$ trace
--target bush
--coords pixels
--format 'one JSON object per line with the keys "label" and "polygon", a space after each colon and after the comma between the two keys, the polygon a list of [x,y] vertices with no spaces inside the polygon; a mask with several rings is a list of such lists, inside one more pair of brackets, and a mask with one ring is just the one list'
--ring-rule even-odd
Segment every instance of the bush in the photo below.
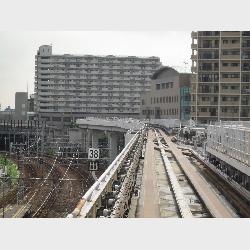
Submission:
{"label": "bush", "polygon": [[5,157],[1,156],[0,157],[0,164],[3,166],[7,166],[7,174],[11,179],[12,184],[16,184],[18,181],[17,177],[18,179],[20,174],[20,173],[18,169],[17,165],[10,160]]}

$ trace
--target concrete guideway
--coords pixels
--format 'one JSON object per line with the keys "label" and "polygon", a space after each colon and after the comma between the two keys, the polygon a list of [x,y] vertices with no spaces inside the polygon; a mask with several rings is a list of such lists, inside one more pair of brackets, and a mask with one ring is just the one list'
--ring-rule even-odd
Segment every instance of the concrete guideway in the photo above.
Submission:
{"label": "concrete guideway", "polygon": [[180,212],[182,218],[192,218],[193,216],[189,207],[187,203],[181,188],[179,184],[176,176],[174,172],[170,162],[167,157],[163,146],[156,131],[155,132],[159,147],[160,147],[161,154],[165,167],[167,173],[169,177],[170,182],[173,190],[176,201],[178,205],[178,208]]}
{"label": "concrete guideway", "polygon": [[138,207],[137,217],[142,218],[160,218],[159,200],[156,176],[156,169],[154,151],[154,134],[152,130],[148,130],[148,138],[146,146],[144,165],[143,171],[142,190],[140,194],[140,197]]}
{"label": "concrete guideway", "polygon": [[207,183],[201,176],[197,174],[195,170],[191,164],[188,160],[171,140],[171,138],[164,133],[165,132],[159,130],[161,134],[164,138],[175,157],[181,166],[183,170],[191,182],[205,204],[207,208],[213,217],[220,218],[229,218],[236,217],[234,212],[222,202],[216,194],[210,189],[208,184]]}

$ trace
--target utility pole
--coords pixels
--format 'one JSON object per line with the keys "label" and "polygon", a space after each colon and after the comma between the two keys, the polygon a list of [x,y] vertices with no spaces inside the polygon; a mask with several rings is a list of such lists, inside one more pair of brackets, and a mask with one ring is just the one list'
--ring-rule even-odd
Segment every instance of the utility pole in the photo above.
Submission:
{"label": "utility pole", "polygon": [[6,138],[7,140],[6,136],[4,137],[5,143],[5,153],[6,151]]}
{"label": "utility pole", "polygon": [[28,158],[29,156],[29,129],[28,131],[27,134],[28,132],[27,140],[28,154]]}
{"label": "utility pole", "polygon": [[[3,202],[3,219],[5,216],[5,203]],[[3,200],[4,202],[4,195],[5,191],[4,186],[4,180],[2,184],[3,186]]]}

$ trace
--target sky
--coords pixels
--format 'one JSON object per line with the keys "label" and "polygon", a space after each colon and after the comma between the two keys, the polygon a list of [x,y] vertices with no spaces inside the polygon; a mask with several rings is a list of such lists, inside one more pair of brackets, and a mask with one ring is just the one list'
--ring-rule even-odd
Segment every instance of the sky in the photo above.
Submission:
{"label": "sky", "polygon": [[[135,56],[158,56],[164,66],[170,66],[174,67],[181,72],[189,72],[191,65],[191,31],[10,31],[0,31],[0,102],[2,110],[9,105],[14,109],[15,96],[15,92],[23,91],[27,91],[27,85],[29,94],[34,93],[35,57],[38,47],[45,44],[52,44],[52,54],[73,54],[112,55]],[[187,66],[184,62],[188,63]]]}

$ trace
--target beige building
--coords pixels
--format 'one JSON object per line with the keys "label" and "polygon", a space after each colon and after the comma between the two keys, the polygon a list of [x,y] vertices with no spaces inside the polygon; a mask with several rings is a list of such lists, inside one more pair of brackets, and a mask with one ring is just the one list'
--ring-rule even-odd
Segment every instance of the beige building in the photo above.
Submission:
{"label": "beige building", "polygon": [[191,71],[197,74],[192,83],[192,102],[191,117],[195,120],[202,123],[207,123],[211,121],[226,120],[238,121],[245,120],[249,120],[250,116],[250,31],[199,31],[191,33],[192,41],[192,53],[191,57],[192,61],[192,66]]}
{"label": "beige building", "polygon": [[145,93],[142,97],[141,104],[141,118],[146,119],[165,119],[169,118],[186,120],[189,119],[190,107],[190,94],[189,94],[191,78],[191,74],[181,73],[170,67],[165,67],[161,68],[155,72],[151,79],[151,87],[150,91]]}

